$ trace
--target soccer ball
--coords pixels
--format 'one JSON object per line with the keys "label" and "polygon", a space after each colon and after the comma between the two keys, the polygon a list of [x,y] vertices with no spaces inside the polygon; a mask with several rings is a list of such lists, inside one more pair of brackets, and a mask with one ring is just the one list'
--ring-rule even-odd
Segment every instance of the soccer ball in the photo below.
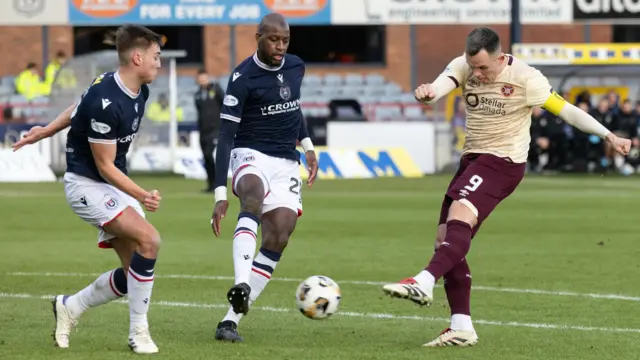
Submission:
{"label": "soccer ball", "polygon": [[338,284],[331,279],[325,276],[311,276],[299,284],[296,293],[296,299],[297,307],[303,315],[311,319],[318,320],[326,319],[335,313],[338,309],[341,299],[341,292]]}

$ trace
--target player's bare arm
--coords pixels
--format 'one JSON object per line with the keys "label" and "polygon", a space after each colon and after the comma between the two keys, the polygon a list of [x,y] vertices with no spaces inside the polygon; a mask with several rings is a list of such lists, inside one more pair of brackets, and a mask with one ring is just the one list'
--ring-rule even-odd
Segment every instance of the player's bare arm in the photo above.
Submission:
{"label": "player's bare arm", "polygon": [[67,128],[71,125],[71,116],[76,104],[73,104],[66,109],[53,121],[44,127],[39,126],[35,126],[28,131],[23,137],[12,146],[14,152],[27,145],[36,143],[42,139],[50,137]]}
{"label": "player's bare arm", "polygon": [[161,198],[159,192],[155,190],[148,192],[139,186],[115,166],[114,161],[116,156],[117,144],[109,144],[90,142],[91,149],[96,165],[101,176],[108,182],[115,187],[136,199],[144,205],[146,210],[153,212],[159,208]]}

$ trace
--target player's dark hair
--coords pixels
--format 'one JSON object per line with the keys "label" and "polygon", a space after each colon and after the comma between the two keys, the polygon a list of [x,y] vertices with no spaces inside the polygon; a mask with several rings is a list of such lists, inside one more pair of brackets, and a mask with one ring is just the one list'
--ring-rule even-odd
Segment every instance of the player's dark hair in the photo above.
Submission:
{"label": "player's dark hair", "polygon": [[500,38],[497,32],[490,28],[486,27],[479,27],[472,30],[466,38],[465,53],[470,56],[474,56],[483,50],[490,54],[494,53],[500,49]]}
{"label": "player's dark hair", "polygon": [[129,60],[128,53],[133,49],[138,48],[147,49],[155,43],[162,47],[164,38],[160,35],[143,26],[135,25],[126,25],[119,28],[118,29],[115,34],[115,43],[119,58],[121,64],[127,64]]}

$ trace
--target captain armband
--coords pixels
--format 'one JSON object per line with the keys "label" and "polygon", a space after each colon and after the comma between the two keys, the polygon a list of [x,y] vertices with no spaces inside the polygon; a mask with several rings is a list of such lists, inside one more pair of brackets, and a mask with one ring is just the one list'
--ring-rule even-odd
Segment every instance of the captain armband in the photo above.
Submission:
{"label": "captain armband", "polygon": [[555,115],[558,116],[564,107],[567,102],[560,95],[553,91],[542,106],[546,110]]}

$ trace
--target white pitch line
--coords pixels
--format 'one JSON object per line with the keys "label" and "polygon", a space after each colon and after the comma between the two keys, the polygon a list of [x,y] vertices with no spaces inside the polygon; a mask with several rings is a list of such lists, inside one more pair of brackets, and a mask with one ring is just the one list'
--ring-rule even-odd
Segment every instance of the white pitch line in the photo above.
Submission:
{"label": "white pitch line", "polygon": [[[623,328],[595,327],[575,325],[536,323],[529,323],[511,322],[488,320],[474,320],[474,323],[484,325],[507,327],[517,327],[552,330],[568,330],[594,332],[638,333],[640,333],[640,329],[636,328]],[[405,316],[386,313],[337,312],[335,316],[375,319],[382,320],[407,320],[448,323],[451,319],[439,317]],[[154,301],[152,306],[205,309],[209,308],[220,309],[227,309],[230,305],[217,303],[210,304],[202,303],[161,301]],[[41,295],[5,293],[0,292],[0,298],[17,299],[29,299],[48,300],[52,299],[55,295]],[[276,313],[297,313],[295,309],[271,307],[258,306],[251,309]],[[126,300],[117,300],[116,303],[120,303],[127,304]]]}
{"label": "white pitch line", "polygon": [[[636,302],[640,302],[640,297],[615,294],[583,293],[568,291],[556,291],[535,289],[517,288],[509,288],[489,286],[477,286],[475,285],[471,288],[476,291],[498,292],[528,294],[556,296],[575,297],[583,297],[595,299],[616,300],[620,300]],[[96,277],[102,274],[97,273],[78,273],[56,272],[10,272],[5,275],[12,276],[37,277]],[[203,280],[220,281],[231,281],[235,278],[228,276],[187,275],[185,274],[166,274],[162,275],[157,275],[156,278]],[[336,280],[339,284],[358,285],[381,286],[389,282],[371,281],[347,280]],[[273,277],[271,281],[294,282],[298,283],[304,280],[296,278],[279,278]],[[439,284],[435,287],[441,287]]]}

